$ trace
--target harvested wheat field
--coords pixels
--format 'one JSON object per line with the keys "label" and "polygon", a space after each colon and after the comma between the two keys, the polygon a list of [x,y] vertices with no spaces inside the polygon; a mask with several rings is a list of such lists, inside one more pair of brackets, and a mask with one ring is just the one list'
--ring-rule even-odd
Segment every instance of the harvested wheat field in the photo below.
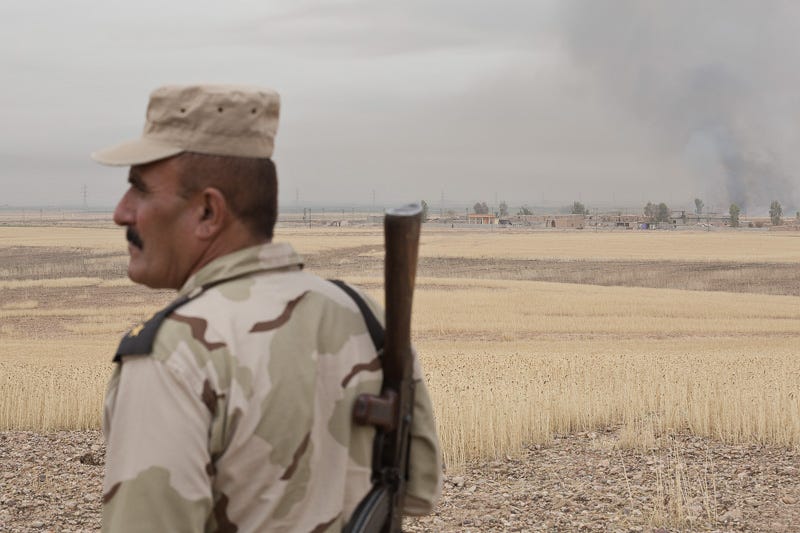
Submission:
{"label": "harvested wheat field", "polygon": [[[800,360],[796,355],[800,330],[800,239],[790,232],[493,232],[424,228],[412,329],[434,400],[447,471],[443,502],[433,516],[406,521],[409,531],[633,531],[756,530],[789,531],[800,529]],[[99,498],[103,444],[98,429],[103,388],[111,368],[110,355],[123,331],[169,301],[172,293],[138,288],[125,279],[126,257],[123,234],[100,219],[68,227],[0,227],[0,469],[0,531],[73,531],[99,528]],[[356,228],[278,228],[278,239],[293,242],[312,271],[360,284],[381,300],[382,238],[378,227]]]}

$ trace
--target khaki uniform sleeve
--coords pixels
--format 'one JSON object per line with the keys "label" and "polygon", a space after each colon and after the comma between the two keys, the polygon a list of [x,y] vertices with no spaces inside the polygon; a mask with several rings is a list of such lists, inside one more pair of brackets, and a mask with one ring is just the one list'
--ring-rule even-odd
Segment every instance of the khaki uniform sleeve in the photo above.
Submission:
{"label": "khaki uniform sleeve", "polygon": [[107,448],[103,503],[102,531],[119,533],[164,531],[177,532],[202,532],[212,507],[211,484],[206,468],[210,462],[207,442],[210,420],[209,412],[189,378],[180,369],[149,356],[126,356],[111,382],[106,400],[104,427],[106,432]]}
{"label": "khaki uniform sleeve", "polygon": [[416,359],[414,372],[416,381],[413,421],[412,419],[409,465],[409,480],[407,485],[405,502],[403,513],[410,515],[421,515],[430,513],[441,495],[442,485],[442,460],[433,412],[431,398]]}

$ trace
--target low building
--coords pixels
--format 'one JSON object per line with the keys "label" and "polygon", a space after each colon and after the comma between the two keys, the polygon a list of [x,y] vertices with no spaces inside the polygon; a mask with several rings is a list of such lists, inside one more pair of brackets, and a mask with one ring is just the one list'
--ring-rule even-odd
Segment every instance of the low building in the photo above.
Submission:
{"label": "low building", "polygon": [[539,228],[574,229],[583,229],[586,225],[586,215],[570,215],[517,215],[508,219],[514,225],[518,225]]}
{"label": "low building", "polygon": [[545,217],[545,227],[549,228],[574,229],[584,229],[585,225],[585,215],[579,214],[572,214],[568,215],[554,215]]}
{"label": "low building", "polygon": [[497,217],[492,214],[467,214],[467,222],[470,224],[497,224]]}

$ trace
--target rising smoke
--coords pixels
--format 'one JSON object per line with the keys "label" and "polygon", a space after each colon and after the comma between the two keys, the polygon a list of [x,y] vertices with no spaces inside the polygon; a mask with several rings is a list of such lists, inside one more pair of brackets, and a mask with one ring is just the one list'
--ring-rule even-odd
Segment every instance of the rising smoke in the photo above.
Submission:
{"label": "rising smoke", "polygon": [[577,0],[562,3],[567,51],[574,62],[590,71],[611,104],[627,110],[651,132],[654,140],[669,156],[683,160],[696,178],[696,192],[719,207],[733,201],[753,214],[765,211],[772,200],[779,200],[788,211],[798,205],[797,185],[800,174],[800,131],[800,51],[796,36],[800,30],[800,3],[791,1],[707,0],[679,0],[645,1],[636,0],[592,1]]}

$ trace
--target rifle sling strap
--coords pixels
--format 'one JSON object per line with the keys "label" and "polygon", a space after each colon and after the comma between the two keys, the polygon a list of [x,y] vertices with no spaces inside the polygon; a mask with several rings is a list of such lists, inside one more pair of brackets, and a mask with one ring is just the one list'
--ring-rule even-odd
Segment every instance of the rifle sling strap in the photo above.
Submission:
{"label": "rifle sling strap", "polygon": [[[372,487],[366,496],[361,500],[343,528],[343,533],[359,533],[377,531],[383,531],[390,512],[393,496],[396,488],[381,479],[380,459],[382,442],[379,431],[377,431],[373,447]],[[357,305],[364,319],[377,353],[382,354],[384,344],[385,330],[360,294],[342,280],[328,279],[346,292]]]}
{"label": "rifle sling strap", "polygon": [[385,333],[384,329],[364,299],[350,286],[342,280],[334,279],[329,279],[330,282],[336,285],[346,292],[357,305],[366,323],[369,333],[377,352],[381,354],[384,344],[384,339]]}

